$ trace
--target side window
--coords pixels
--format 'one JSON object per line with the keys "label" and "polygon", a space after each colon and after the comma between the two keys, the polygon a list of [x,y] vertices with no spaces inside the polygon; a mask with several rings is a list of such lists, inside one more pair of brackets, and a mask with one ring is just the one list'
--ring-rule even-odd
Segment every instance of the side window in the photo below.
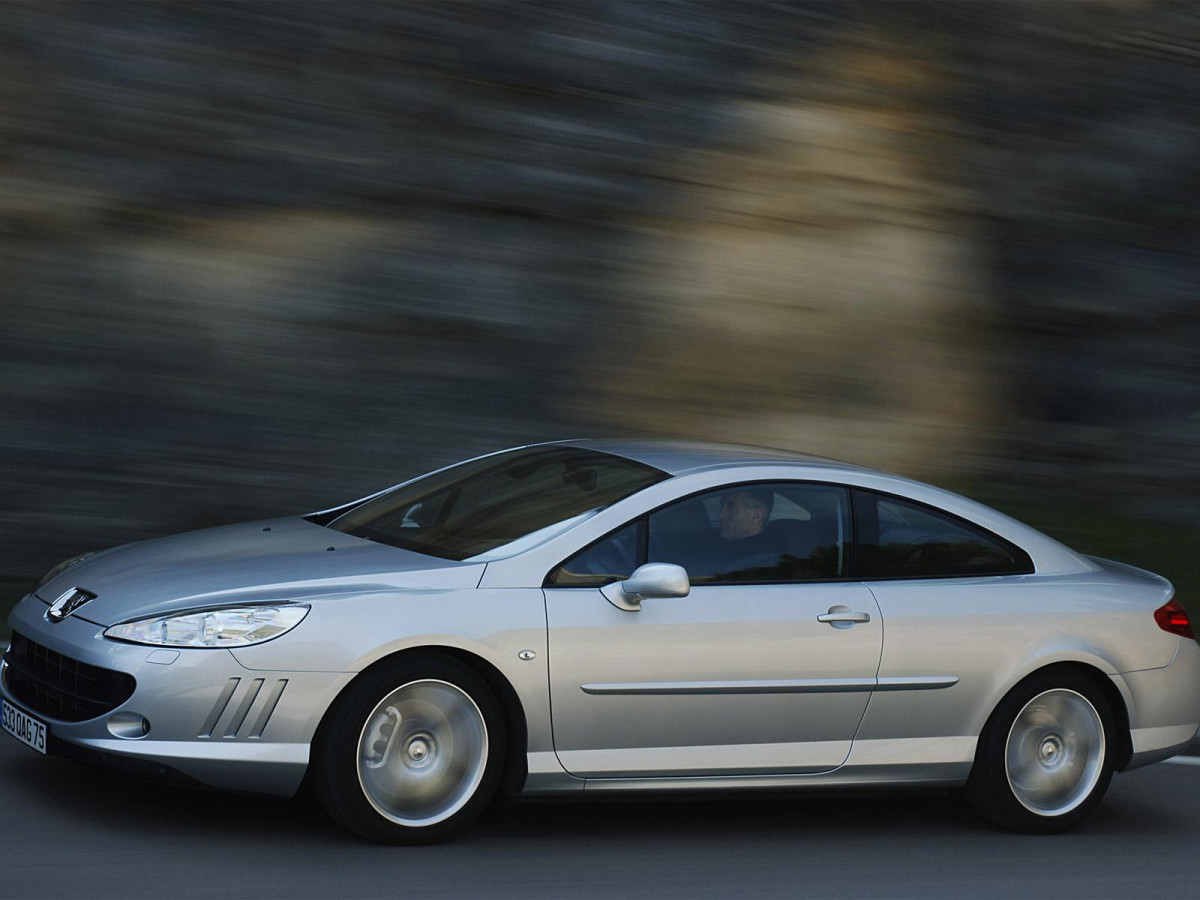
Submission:
{"label": "side window", "polygon": [[858,576],[863,578],[896,577],[916,578],[1028,573],[1034,570],[1027,554],[1001,538],[962,520],[926,506],[887,495],[856,489],[854,493],[855,513],[857,525],[856,564]]}
{"label": "side window", "polygon": [[629,577],[637,566],[641,541],[640,530],[644,520],[638,520],[592,544],[554,569],[545,579],[544,587],[600,587]]}
{"label": "side window", "polygon": [[788,482],[784,483],[757,483],[726,487],[681,500],[648,516],[647,561],[674,563],[685,567],[693,584],[761,583],[834,579],[846,576],[849,526],[848,490],[830,485]]}

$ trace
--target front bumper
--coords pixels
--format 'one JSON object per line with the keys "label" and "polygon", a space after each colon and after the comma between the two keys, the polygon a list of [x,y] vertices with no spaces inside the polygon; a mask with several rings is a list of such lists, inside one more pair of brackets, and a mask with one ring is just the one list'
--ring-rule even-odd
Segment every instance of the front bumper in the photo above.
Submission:
{"label": "front bumper", "polygon": [[[256,670],[245,669],[228,650],[156,648],[104,639],[102,627],[73,616],[53,625],[45,618],[46,605],[31,594],[16,605],[9,621],[14,632],[48,649],[82,663],[129,674],[137,681],[130,698],[103,715],[74,723],[55,719],[15,696],[10,689],[7,663],[0,662],[0,692],[6,701],[49,724],[51,752],[78,757],[128,771],[223,789],[289,796],[297,790],[307,768],[310,743],[323,714],[354,673]],[[142,716],[150,725],[146,735],[129,736],[129,717]]]}

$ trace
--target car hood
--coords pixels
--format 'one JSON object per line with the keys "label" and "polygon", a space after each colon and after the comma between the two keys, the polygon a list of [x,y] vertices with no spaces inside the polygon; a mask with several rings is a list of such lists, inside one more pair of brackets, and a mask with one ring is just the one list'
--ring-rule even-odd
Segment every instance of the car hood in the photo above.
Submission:
{"label": "car hood", "polygon": [[103,626],[164,613],[243,603],[269,603],[353,592],[422,587],[440,588],[473,587],[479,583],[485,564],[445,560],[370,541],[325,528],[297,517],[211,528],[112,548],[84,559],[37,589],[37,596],[47,603],[76,587],[96,595],[73,615]]}

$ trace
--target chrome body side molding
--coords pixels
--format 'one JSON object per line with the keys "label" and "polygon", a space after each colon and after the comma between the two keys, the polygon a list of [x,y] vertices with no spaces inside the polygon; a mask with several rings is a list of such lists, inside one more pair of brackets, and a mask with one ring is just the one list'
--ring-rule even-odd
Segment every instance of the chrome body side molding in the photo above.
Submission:
{"label": "chrome body side molding", "polygon": [[932,690],[951,687],[959,682],[958,676],[908,676],[879,678],[746,680],[729,681],[655,682],[607,683],[580,685],[584,693],[596,695],[702,695],[727,694],[825,693],[859,692],[876,690],[895,691]]}

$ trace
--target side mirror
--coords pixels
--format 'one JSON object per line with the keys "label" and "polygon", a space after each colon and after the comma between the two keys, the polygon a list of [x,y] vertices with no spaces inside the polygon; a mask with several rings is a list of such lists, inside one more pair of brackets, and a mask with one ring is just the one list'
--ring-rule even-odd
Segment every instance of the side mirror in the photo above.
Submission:
{"label": "side mirror", "polygon": [[690,583],[686,570],[681,566],[665,563],[647,563],[634,571],[628,579],[610,584],[600,589],[605,597],[615,606],[622,610],[637,611],[641,608],[640,604],[643,599],[686,597],[690,592]]}

